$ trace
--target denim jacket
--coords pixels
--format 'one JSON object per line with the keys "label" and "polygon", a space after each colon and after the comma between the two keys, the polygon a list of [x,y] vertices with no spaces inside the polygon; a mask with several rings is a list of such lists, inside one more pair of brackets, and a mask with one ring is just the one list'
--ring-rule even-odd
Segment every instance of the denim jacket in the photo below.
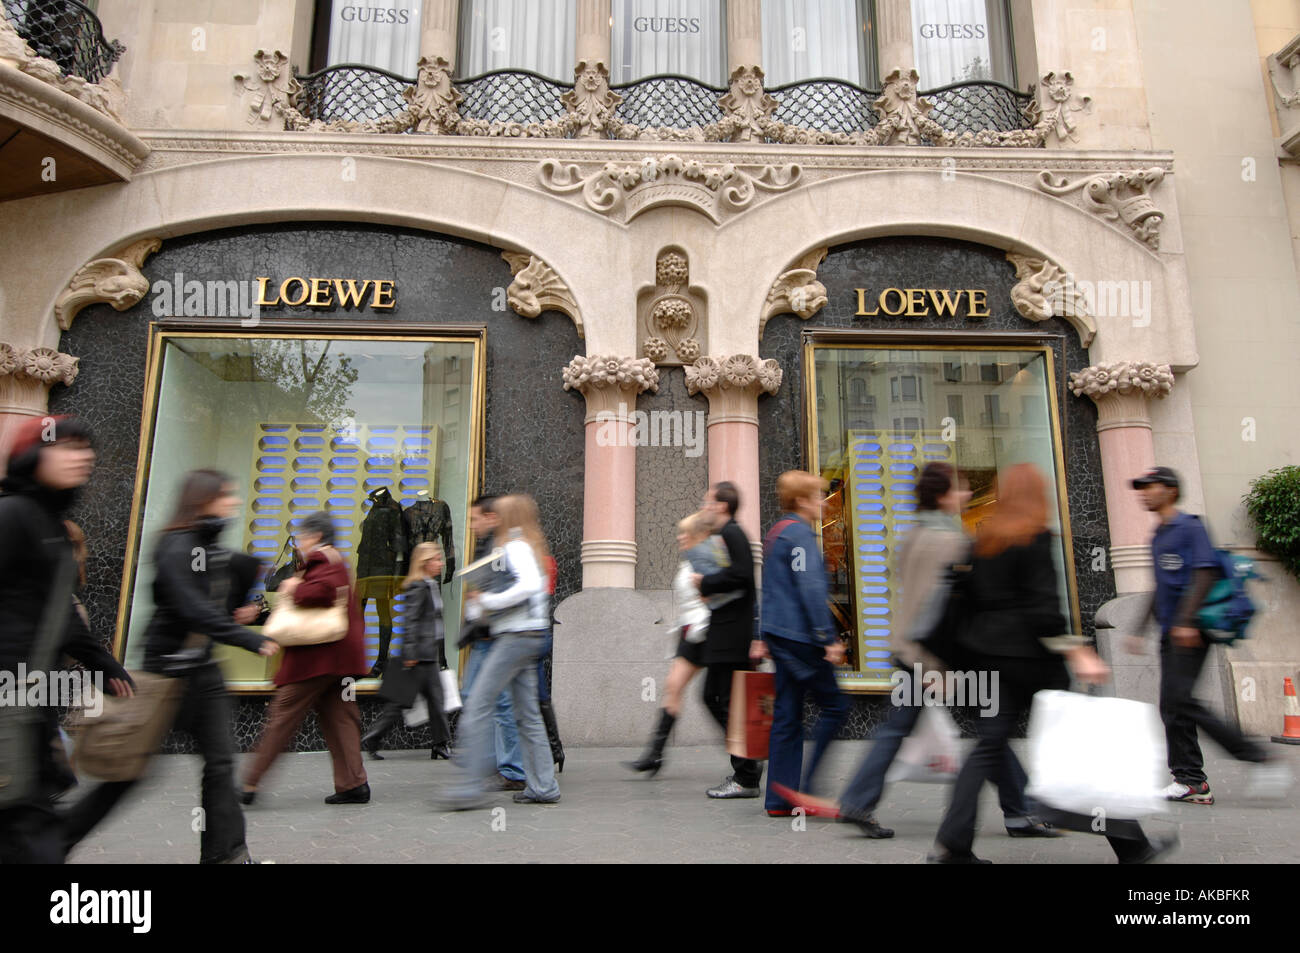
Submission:
{"label": "denim jacket", "polygon": [[760,631],[765,635],[772,635],[800,642],[829,646],[836,638],[828,603],[828,583],[822,556],[815,533],[806,521],[787,512],[780,520],[793,519],[772,542],[763,562]]}

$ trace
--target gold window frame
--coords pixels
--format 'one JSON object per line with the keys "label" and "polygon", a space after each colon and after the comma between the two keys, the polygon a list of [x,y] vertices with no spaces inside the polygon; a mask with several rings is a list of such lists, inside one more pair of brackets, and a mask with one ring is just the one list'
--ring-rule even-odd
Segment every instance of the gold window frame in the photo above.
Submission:
{"label": "gold window frame", "polygon": [[[818,422],[816,363],[816,350],[889,349],[923,351],[1001,351],[1016,350],[1042,353],[1045,358],[1050,423],[1056,479],[1058,516],[1061,529],[1070,620],[1074,633],[1082,632],[1064,456],[1064,436],[1060,416],[1062,396],[1056,381],[1056,352],[1049,342],[1060,337],[1011,332],[975,334],[957,331],[919,331],[812,330],[803,332],[802,358],[804,419],[805,427],[804,458],[809,473],[821,474]],[[861,671],[851,673],[837,672],[837,680],[844,691],[865,694],[888,693],[893,687],[888,677],[878,678],[863,677]],[[857,601],[859,594],[854,587],[852,603],[856,639],[859,622]],[[822,545],[821,524],[816,527],[819,549]]]}
{"label": "gold window frame", "polygon": [[[146,374],[138,452],[128,534],[112,649],[119,662],[125,658],[129,611],[137,582],[143,522],[162,379],[163,352],[170,339],[246,339],[257,336],[291,340],[326,341],[409,341],[423,344],[450,343],[473,344],[473,375],[467,460],[465,512],[461,513],[462,553],[474,552],[474,541],[469,522],[469,504],[481,493],[485,451],[486,401],[486,327],[480,326],[439,325],[422,333],[415,328],[373,324],[331,325],[328,330],[303,328],[301,323],[262,322],[256,329],[231,329],[228,323],[207,326],[185,322],[150,322],[146,360]],[[276,684],[270,680],[227,682],[228,691],[255,695],[275,692]],[[356,682],[359,693],[374,693],[380,680],[362,678]],[[460,652],[458,668],[463,672],[468,652]]]}

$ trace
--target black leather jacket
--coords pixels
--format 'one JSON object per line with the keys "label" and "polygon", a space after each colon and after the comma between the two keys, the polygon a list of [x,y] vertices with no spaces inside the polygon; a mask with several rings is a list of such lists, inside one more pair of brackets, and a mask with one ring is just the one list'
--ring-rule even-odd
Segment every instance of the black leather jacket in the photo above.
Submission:
{"label": "black leather jacket", "polygon": [[402,618],[403,634],[402,657],[407,660],[412,659],[423,662],[438,662],[442,655],[439,644],[444,639],[443,610],[441,598],[436,598],[429,583],[420,580],[405,585]]}

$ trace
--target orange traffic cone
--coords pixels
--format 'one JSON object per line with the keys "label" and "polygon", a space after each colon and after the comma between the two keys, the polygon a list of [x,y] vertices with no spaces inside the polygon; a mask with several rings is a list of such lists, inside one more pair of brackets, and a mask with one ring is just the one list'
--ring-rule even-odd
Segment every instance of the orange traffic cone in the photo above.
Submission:
{"label": "orange traffic cone", "polygon": [[1287,676],[1284,680],[1285,709],[1283,734],[1279,736],[1272,736],[1272,741],[1285,744],[1300,744],[1300,701],[1297,697],[1296,691],[1291,678]]}

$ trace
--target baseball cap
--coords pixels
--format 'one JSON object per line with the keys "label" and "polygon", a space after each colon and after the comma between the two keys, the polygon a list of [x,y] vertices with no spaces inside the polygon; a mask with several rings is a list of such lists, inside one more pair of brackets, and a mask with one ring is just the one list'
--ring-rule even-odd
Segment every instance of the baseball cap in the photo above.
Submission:
{"label": "baseball cap", "polygon": [[1134,489],[1140,489],[1151,484],[1160,484],[1175,488],[1180,488],[1180,482],[1178,476],[1172,469],[1162,466],[1157,466],[1149,469],[1141,476],[1131,481]]}

